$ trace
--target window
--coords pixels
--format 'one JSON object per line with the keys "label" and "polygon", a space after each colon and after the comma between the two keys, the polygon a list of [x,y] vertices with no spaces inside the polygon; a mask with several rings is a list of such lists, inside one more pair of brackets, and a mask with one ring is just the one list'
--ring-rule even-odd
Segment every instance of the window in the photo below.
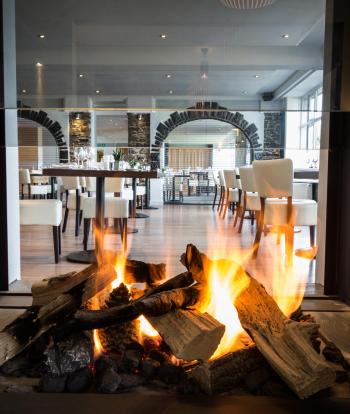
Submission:
{"label": "window", "polygon": [[315,91],[302,98],[301,113],[301,126],[300,143],[299,148],[309,150],[319,150],[320,148],[321,125],[322,107],[322,101],[323,97],[322,88],[320,88]]}

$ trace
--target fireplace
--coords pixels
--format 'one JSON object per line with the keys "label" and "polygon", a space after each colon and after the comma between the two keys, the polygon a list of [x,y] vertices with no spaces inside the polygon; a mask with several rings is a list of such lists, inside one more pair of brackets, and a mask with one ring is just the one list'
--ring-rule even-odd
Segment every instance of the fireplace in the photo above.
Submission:
{"label": "fireplace", "polygon": [[272,295],[245,269],[246,258],[227,255],[223,258],[216,255],[215,249],[205,254],[189,243],[179,259],[183,265],[183,273],[168,276],[166,265],[140,262],[122,255],[104,254],[98,264],[33,285],[33,306],[2,331],[0,361],[2,374],[10,380],[14,377],[32,379],[33,391],[53,393],[78,392],[112,394],[129,392],[195,396],[202,395],[254,395],[285,396],[305,399],[348,379],[349,366],[340,350],[323,336],[322,331],[310,315],[306,315],[299,309],[303,295],[298,280],[292,281],[287,269],[279,278],[281,286],[275,286]]}

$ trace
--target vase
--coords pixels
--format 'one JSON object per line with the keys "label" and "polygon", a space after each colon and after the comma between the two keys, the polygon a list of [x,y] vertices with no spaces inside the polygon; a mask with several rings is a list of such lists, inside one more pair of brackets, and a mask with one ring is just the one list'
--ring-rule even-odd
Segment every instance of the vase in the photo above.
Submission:
{"label": "vase", "polygon": [[114,168],[116,171],[120,170],[120,161],[115,161],[114,164]]}

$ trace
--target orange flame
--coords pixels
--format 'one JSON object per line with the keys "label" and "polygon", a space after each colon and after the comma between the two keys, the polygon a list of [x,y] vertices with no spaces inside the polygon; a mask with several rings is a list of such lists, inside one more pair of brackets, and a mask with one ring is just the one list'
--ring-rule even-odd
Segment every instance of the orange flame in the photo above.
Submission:
{"label": "orange flame", "polygon": [[243,277],[239,272],[239,267],[236,262],[229,260],[216,260],[214,259],[208,273],[208,284],[203,294],[204,298],[201,302],[199,310],[202,312],[207,312],[225,326],[225,332],[217,349],[211,358],[215,358],[223,355],[242,347],[242,343],[238,340],[245,332],[242,327],[234,303],[237,297],[242,291],[249,286],[249,277]]}

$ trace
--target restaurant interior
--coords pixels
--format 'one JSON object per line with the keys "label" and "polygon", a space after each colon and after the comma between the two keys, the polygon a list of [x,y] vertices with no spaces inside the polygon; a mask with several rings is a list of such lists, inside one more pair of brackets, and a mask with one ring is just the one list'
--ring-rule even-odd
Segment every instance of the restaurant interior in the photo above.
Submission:
{"label": "restaurant interior", "polygon": [[[4,332],[26,312],[36,312],[41,297],[39,291],[74,278],[70,290],[92,269],[99,274],[112,263],[115,274],[111,294],[125,285],[135,303],[148,294],[141,282],[151,289],[185,271],[184,266],[199,284],[203,282],[193,258],[200,251],[204,274],[206,260],[212,261],[210,293],[224,304],[227,292],[233,292],[226,301],[235,302],[242,325],[249,334],[240,312],[238,293],[242,291],[216,263],[229,259],[265,288],[286,318],[293,318],[296,311],[310,315],[314,324],[321,324],[324,344],[336,343],[347,364],[347,378],[339,395],[350,402],[350,325],[349,232],[348,147],[346,139],[350,129],[348,99],[350,95],[348,62],[350,21],[346,14],[346,1],[320,0],[142,0],[123,1],[119,0],[2,0],[2,64],[1,223],[0,329]],[[93,282],[101,287],[75,311],[103,312],[109,305],[100,298],[110,280],[110,275]],[[144,313],[140,316],[141,332],[146,338],[150,323],[170,349],[174,358],[182,361],[152,317]],[[199,303],[195,311],[206,312],[228,328],[226,317],[230,304],[223,311]],[[128,267],[142,262],[145,276],[128,282]],[[93,331],[95,352],[99,336],[103,353],[107,352],[97,324]],[[3,356],[0,332],[0,380],[4,361],[19,353]],[[152,280],[152,268],[165,264],[160,278]],[[303,391],[285,381],[300,398],[317,392]],[[214,356],[238,349],[231,346],[221,350],[222,341]],[[63,291],[58,289],[52,303],[73,290]],[[259,350],[269,362],[256,337],[251,335]],[[77,314],[67,313],[62,324]]]}

